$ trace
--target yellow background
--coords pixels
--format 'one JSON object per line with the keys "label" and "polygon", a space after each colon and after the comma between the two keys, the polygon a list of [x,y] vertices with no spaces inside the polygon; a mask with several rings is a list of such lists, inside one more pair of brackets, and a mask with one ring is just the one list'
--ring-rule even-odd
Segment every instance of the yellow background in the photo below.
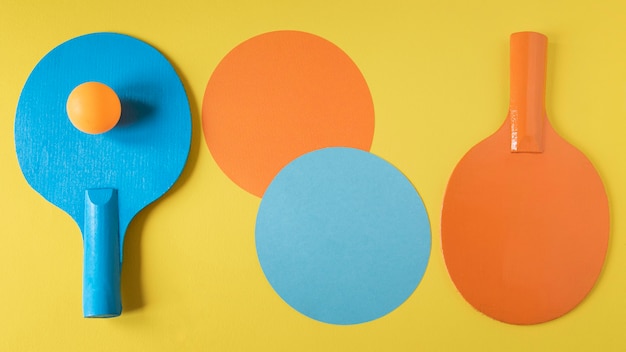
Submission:
{"label": "yellow background", "polygon": [[[619,351],[626,350],[626,169],[624,139],[626,128],[626,3],[620,0],[568,1],[529,0],[523,1],[429,1],[365,0],[263,1],[219,0],[197,1],[78,1],[3,0],[0,10],[0,211],[3,220],[0,238],[0,351],[458,351],[463,350],[490,351]],[[403,305],[382,319],[354,326],[335,326],[313,321],[286,306],[267,283],[257,262],[254,244],[254,222],[260,199],[248,194],[227,179],[214,162],[201,135],[200,111],[205,84],[221,58],[234,46],[255,35],[278,29],[302,30],[324,37],[342,48],[361,69],[371,89],[376,112],[376,128],[372,152],[391,162],[407,175],[423,197],[432,222],[433,247],[429,266],[419,287]],[[19,169],[13,145],[13,120],[20,91],[30,71],[49,50],[75,36],[96,31],[112,31],[131,35],[150,43],[167,56],[183,78],[191,102],[194,132],[189,162],[174,190],[139,214],[128,230],[122,283],[124,311],[122,317],[105,320],[84,320],[81,308],[82,248],[79,230],[71,218],[47,202],[28,186]],[[502,124],[508,107],[508,34],[523,30],[539,31],[549,36],[548,114],[555,128],[589,157],[602,175],[610,199],[612,232],[605,267],[595,288],[583,303],[561,319],[535,326],[512,326],[492,320],[471,308],[460,296],[446,273],[439,238],[440,209],[447,179],[464,152]]]}

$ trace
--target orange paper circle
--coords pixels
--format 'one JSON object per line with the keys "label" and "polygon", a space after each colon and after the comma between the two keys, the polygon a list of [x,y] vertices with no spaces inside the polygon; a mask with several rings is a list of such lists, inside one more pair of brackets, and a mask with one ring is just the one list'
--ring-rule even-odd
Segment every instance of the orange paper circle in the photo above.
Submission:
{"label": "orange paper circle", "polygon": [[374,127],[374,110],[371,95],[365,79],[353,61],[338,47],[326,40],[311,34],[295,31],[279,31],[262,34],[247,40],[228,53],[218,65],[207,84],[202,107],[204,136],[212,155],[223,172],[235,183],[250,193],[261,197],[271,181],[281,168],[302,154],[325,147],[351,147],[368,151],[372,142]]}

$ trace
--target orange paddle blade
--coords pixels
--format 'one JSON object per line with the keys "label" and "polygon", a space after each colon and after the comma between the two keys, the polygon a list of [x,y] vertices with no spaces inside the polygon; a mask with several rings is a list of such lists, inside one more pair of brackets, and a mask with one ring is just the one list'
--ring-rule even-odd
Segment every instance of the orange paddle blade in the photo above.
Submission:
{"label": "orange paddle blade", "polygon": [[535,324],[555,319],[573,309],[589,293],[601,272],[608,244],[609,228],[609,214],[608,201],[601,179],[591,163],[583,154],[560,137],[549,124],[545,113],[544,100],[547,39],[539,33],[522,32],[511,36],[511,100],[508,118],[497,132],[471,149],[457,165],[448,183],[442,211],[442,247],[449,274],[463,297],[478,310],[495,319],[512,324]]}

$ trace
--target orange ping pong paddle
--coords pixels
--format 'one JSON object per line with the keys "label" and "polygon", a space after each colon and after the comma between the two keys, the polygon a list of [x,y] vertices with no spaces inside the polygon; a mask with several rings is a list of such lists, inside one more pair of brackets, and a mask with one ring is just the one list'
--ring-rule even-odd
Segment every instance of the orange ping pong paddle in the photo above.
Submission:
{"label": "orange ping pong paddle", "polygon": [[510,104],[507,119],[495,133],[472,148],[457,165],[450,178],[444,198],[441,225],[442,247],[446,265],[452,280],[464,298],[479,311],[495,319],[512,324],[537,324],[558,318],[576,307],[592,289],[601,271],[607,250],[610,224],[608,200],[601,178],[585,155],[559,136],[548,121],[544,103],[546,74],[547,38],[542,34],[531,32],[512,33],[510,51]]}

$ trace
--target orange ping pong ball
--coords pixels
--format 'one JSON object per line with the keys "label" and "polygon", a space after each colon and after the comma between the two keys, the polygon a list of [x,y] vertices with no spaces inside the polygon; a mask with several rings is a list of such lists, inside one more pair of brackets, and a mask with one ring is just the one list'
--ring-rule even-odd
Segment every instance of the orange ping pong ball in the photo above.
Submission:
{"label": "orange ping pong ball", "polygon": [[121,114],[121,103],[116,93],[109,87],[103,83],[95,82],[87,82],[81,84],[74,88],[67,99],[66,108],[68,117],[74,126],[81,131],[90,134],[99,134],[104,133],[112,129],[119,121]]}

